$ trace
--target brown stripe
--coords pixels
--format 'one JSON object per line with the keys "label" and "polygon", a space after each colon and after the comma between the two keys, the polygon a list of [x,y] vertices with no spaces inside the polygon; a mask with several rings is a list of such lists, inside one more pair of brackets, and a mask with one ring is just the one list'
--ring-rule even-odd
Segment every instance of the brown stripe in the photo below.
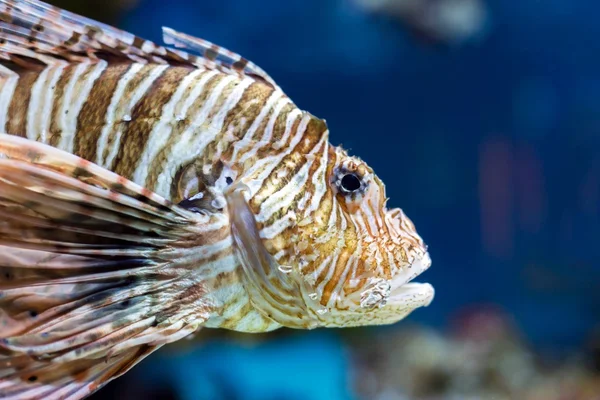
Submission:
{"label": "brown stripe", "polygon": [[217,46],[213,44],[211,47],[206,49],[204,53],[204,57],[209,60],[213,61],[216,60],[219,54],[220,50],[219,46]]}
{"label": "brown stripe", "polygon": [[[261,82],[254,82],[245,90],[239,102],[235,105],[233,109],[229,111],[224,121],[223,128],[223,133],[227,132],[227,135],[233,135],[233,141],[242,139],[253,122],[257,118],[273,91],[272,87],[266,85]],[[222,147],[222,159],[231,159],[234,149],[230,142]]]}
{"label": "brown stripe", "polygon": [[[349,275],[344,283],[343,290],[346,296],[349,296],[355,293],[363,291],[369,281],[370,277],[372,274],[372,270],[368,268],[367,264],[364,260],[360,259],[357,262],[356,269],[353,271],[349,271]],[[353,285],[350,284],[352,280],[356,280],[354,279],[358,279],[357,283]],[[362,278],[356,278],[362,276]],[[350,268],[350,265],[347,266]]]}
{"label": "brown stripe", "polygon": [[[131,123],[131,121],[126,121],[121,118],[126,114],[130,116],[131,111],[127,111],[131,102],[133,96],[138,89],[141,83],[147,79],[157,65],[155,64],[151,64],[147,65],[144,65],[138,72],[133,75],[127,84],[120,98],[115,100],[118,101],[114,115],[115,119],[112,121],[106,121],[111,125],[104,152],[101,156],[103,161],[107,159],[109,154],[112,150],[118,135],[117,131],[124,131],[127,125]],[[118,154],[113,161],[113,165],[118,156]],[[112,170],[112,166],[108,165],[107,167]],[[132,108],[136,108],[134,104]]]}
{"label": "brown stripe", "polygon": [[[269,96],[273,92],[272,88],[261,83],[252,83],[244,92],[241,98],[227,114],[224,120],[222,130],[212,143],[208,144],[203,152],[203,157],[205,161],[211,164],[215,162],[214,158],[217,153],[222,156],[219,158],[230,159],[234,148],[231,144],[243,137],[253,122],[259,114]],[[231,91],[225,90],[222,97],[213,110],[219,110],[222,106],[222,102],[229,97]],[[245,118],[245,124],[242,124],[242,118]],[[266,126],[264,120],[262,126]]]}
{"label": "brown stripe", "polygon": [[73,47],[80,42],[81,37],[81,33],[77,32],[73,32],[70,38],[65,41],[64,41],[62,45],[67,48]]}
{"label": "brown stripe", "polygon": [[8,133],[25,137],[26,135],[27,119],[28,109],[31,98],[31,94],[32,88],[39,76],[41,72],[32,72],[28,71],[21,74],[18,83],[16,87],[9,107],[6,128]]}
{"label": "brown stripe", "polygon": [[111,102],[112,97],[119,81],[132,65],[130,62],[110,65],[106,68],[95,82],[86,102],[83,106],[78,118],[77,125],[77,132],[73,149],[75,154],[89,161],[95,161],[97,148],[97,143],[105,123],[106,112]]}
{"label": "brown stripe", "polygon": [[61,113],[64,102],[64,91],[72,77],[75,69],[78,65],[70,65],[64,69],[56,85],[56,88],[54,92],[53,102],[50,119],[48,143],[53,146],[57,146],[60,141],[61,135],[63,134],[61,124],[60,126]]}
{"label": "brown stripe", "polygon": [[140,49],[142,49],[143,45],[144,45],[145,41],[143,38],[136,36],[135,35],[133,42],[131,46]]}
{"label": "brown stripe", "polygon": [[[254,311],[253,305],[247,300],[243,306],[239,310],[237,313],[231,316],[220,325],[220,328],[227,329],[235,329],[243,318],[245,318],[249,313]],[[239,296],[229,301],[227,305],[233,305],[240,301]]]}
{"label": "brown stripe", "polygon": [[[153,188],[157,185],[157,180],[167,160],[171,155],[172,148],[178,143],[184,131],[188,128],[190,123],[194,120],[200,109],[212,92],[214,88],[222,79],[224,75],[218,74],[209,79],[204,86],[201,95],[197,98],[189,109],[185,119],[181,121],[174,121],[171,126],[171,130],[168,141],[165,145],[157,154],[154,160],[152,160],[145,186],[149,188]],[[187,96],[183,96],[180,104],[184,103]],[[176,106],[176,115],[179,111],[180,107]],[[200,75],[199,80],[204,75]],[[201,132],[196,134],[202,134]]]}
{"label": "brown stripe", "polygon": [[232,64],[232,68],[237,71],[243,71],[248,64],[248,60],[243,58],[240,58],[240,59]]}
{"label": "brown stripe", "polygon": [[[262,224],[260,229],[267,226],[270,226],[285,216],[290,209],[296,208],[301,199],[308,193],[314,195],[315,187],[312,181],[312,177],[316,172],[317,168],[325,161],[321,160],[319,156],[322,152],[323,148],[328,143],[324,143],[316,152],[315,157],[317,157],[309,168],[307,182],[304,184],[304,188],[298,192],[291,202],[284,204],[282,208],[275,212],[269,219]],[[309,161],[305,157],[302,162],[298,165],[298,171]]]}
{"label": "brown stripe", "polygon": [[[314,217],[323,221],[329,221],[333,212],[334,202],[334,198],[335,196],[329,182],[325,182],[326,187],[326,191],[319,206],[315,212]],[[328,153],[326,162],[327,162],[325,174],[326,180],[333,175],[333,171],[337,164],[337,159],[334,147],[328,143]],[[345,218],[338,213],[337,216],[336,223],[340,222],[340,218]]]}
{"label": "brown stripe", "polygon": [[0,14],[0,21],[7,23],[12,23],[12,16],[10,13],[2,12]]}
{"label": "brown stripe", "polygon": [[224,121],[224,127],[228,128],[231,124],[237,127],[240,127],[242,118],[246,118],[246,128],[243,127],[234,131],[234,134],[240,139],[243,137],[247,129],[259,115],[274,90],[273,88],[261,82],[254,82],[246,89],[237,105],[230,111]]}
{"label": "brown stripe", "polygon": [[[263,135],[271,117],[275,110],[278,100],[272,104],[265,116],[262,120],[260,124],[258,126],[252,137],[252,141],[256,142],[260,141]],[[263,108],[266,107],[266,101],[263,105]]]}
{"label": "brown stripe", "polygon": [[[274,143],[281,139],[285,132],[289,113],[298,108],[293,104],[288,102],[281,110],[277,116],[273,128],[270,143]],[[239,157],[254,148],[264,135],[266,128],[272,117],[278,102],[286,98],[284,95],[272,105],[252,136],[252,140],[245,149],[239,150]],[[258,82],[254,84],[262,90],[258,94],[261,98],[260,106],[256,112],[252,117],[251,121],[254,121],[260,112],[266,107],[266,103],[268,99],[274,91],[271,86],[268,86],[261,82]],[[255,154],[251,159],[247,160],[247,164],[252,164],[258,159],[269,157],[275,152],[281,152],[280,147],[275,148],[267,143],[261,143]],[[292,125],[291,129],[292,131],[300,124],[297,118]],[[240,138],[246,133],[247,129],[242,129]],[[290,141],[292,136],[288,137],[288,142]]]}
{"label": "brown stripe", "polygon": [[[290,103],[283,107],[282,111],[279,116],[278,116],[274,125],[273,132],[272,141],[273,143],[281,140],[285,133],[287,122],[288,115],[297,108],[294,104]],[[288,141],[292,139],[292,135],[288,136]],[[285,142],[284,146],[288,144]]]}
{"label": "brown stripe", "polygon": [[345,269],[349,267],[349,259],[351,255],[354,248],[347,245],[340,255],[335,266],[330,266],[324,269],[321,275],[317,279],[315,286],[317,286],[325,279],[331,268],[335,268],[332,276],[330,280],[324,285],[322,296],[320,301],[322,305],[326,305],[329,301],[333,292],[339,281]]}
{"label": "brown stripe", "polygon": [[[131,121],[127,125],[122,137],[118,154],[115,159],[113,165],[115,173],[125,176],[130,177],[136,169],[139,163],[141,154],[145,148],[150,135],[155,125],[159,122],[162,115],[164,106],[168,103],[182,81],[185,77],[191,73],[193,69],[186,67],[169,67],[155,80],[150,88],[144,95],[133,109],[131,113]],[[174,117],[166,115],[165,119]]]}
{"label": "brown stripe", "polygon": [[[285,157],[279,164],[270,174],[260,189],[251,200],[250,205],[257,214],[261,204],[264,199],[276,192],[286,185],[290,177],[296,175],[306,161],[305,155],[309,153],[316,145],[328,128],[322,120],[312,117],[307,126],[302,138],[291,153]],[[282,171],[286,171],[286,178],[279,178]]]}

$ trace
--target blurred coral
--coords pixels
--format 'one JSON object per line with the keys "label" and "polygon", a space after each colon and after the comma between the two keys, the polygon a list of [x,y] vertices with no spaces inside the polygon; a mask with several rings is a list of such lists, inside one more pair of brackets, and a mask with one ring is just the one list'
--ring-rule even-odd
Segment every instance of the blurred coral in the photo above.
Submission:
{"label": "blurred coral", "polygon": [[352,0],[370,12],[388,14],[402,21],[418,34],[424,35],[430,39],[447,43],[455,43],[480,38],[485,32],[486,25],[488,20],[487,9],[484,3],[480,0]]}
{"label": "blurred coral", "polygon": [[456,320],[450,333],[446,334],[422,327],[398,330],[392,329],[379,332],[354,344],[356,351],[356,375],[367,379],[355,379],[358,385],[357,390],[363,398],[375,400],[400,400],[409,399],[432,400],[474,399],[491,400],[596,400],[600,399],[600,372],[589,363],[592,354],[570,355],[560,360],[553,360],[547,355],[536,353],[525,343],[509,318],[494,306],[464,311]]}

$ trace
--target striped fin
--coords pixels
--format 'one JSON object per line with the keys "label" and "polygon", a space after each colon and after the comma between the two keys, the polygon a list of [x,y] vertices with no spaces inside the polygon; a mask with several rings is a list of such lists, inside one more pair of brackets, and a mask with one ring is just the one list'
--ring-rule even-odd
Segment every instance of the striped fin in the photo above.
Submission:
{"label": "striped fin", "polygon": [[[58,365],[41,361],[33,361],[28,357],[24,356],[16,360],[3,359],[0,353],[0,399],[7,400],[72,400],[81,399],[91,394],[125,373],[158,348],[151,346],[140,346],[106,360],[87,359]],[[7,371],[6,365],[9,361],[14,365],[19,363],[23,364],[18,374],[1,376],[3,372]]]}
{"label": "striped fin", "polygon": [[206,236],[207,225],[215,224],[216,217],[189,212],[111,172],[61,150],[19,137],[0,134],[0,393],[9,398],[81,398],[128,369],[154,349],[193,333],[207,319],[212,307],[205,297],[208,290],[201,276],[192,274],[200,261],[196,255]]}
{"label": "striped fin", "polygon": [[166,44],[202,55],[205,60],[221,65],[229,71],[235,71],[243,75],[251,75],[260,77],[266,81],[274,87],[277,87],[275,81],[262,69],[252,62],[233,52],[203,39],[197,38],[184,33],[179,32],[167,27],[163,27],[163,40]]}
{"label": "striped fin", "polygon": [[188,65],[200,68],[213,69],[229,74],[255,76],[277,88],[274,80],[260,68],[237,54],[206,41],[173,30],[169,28],[164,28],[164,39],[167,44],[172,44],[180,48],[198,52],[200,54],[193,55],[181,50],[167,48],[105,24],[89,19],[37,0],[0,0],[0,57],[22,65],[27,62],[22,57],[38,60],[44,64],[50,64],[62,59],[74,60],[114,57],[141,62],[165,63],[177,65]]}

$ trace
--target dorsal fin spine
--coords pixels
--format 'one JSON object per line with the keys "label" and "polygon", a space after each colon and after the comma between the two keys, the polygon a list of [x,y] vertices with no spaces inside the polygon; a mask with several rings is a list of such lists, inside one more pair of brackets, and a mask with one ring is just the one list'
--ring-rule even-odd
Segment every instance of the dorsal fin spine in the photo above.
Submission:
{"label": "dorsal fin spine", "polygon": [[176,31],[170,28],[163,28],[164,42],[177,48],[173,49],[161,46],[127,32],[36,0],[0,0],[0,59],[11,60],[24,65],[23,57],[37,60],[46,64],[54,64],[54,59],[79,60],[83,58],[98,59],[107,53],[117,57],[143,63],[151,62],[185,64],[196,67],[217,70],[230,75],[249,76],[263,81],[279,90],[274,80],[263,70],[240,55],[202,39]]}

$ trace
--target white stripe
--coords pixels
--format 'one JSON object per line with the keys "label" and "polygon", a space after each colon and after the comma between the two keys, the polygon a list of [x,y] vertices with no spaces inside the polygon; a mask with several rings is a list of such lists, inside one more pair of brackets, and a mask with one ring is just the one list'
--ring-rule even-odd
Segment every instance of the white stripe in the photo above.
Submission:
{"label": "white stripe", "polygon": [[200,265],[194,271],[194,275],[201,276],[204,280],[208,281],[214,278],[222,273],[230,273],[236,270],[239,265],[238,259],[234,252],[230,253],[223,256],[224,257],[208,262],[204,262]]}
{"label": "white stripe", "polygon": [[[69,115],[73,92],[75,86],[81,76],[89,66],[90,62],[82,62],[75,67],[69,81],[66,86],[61,98],[57,100],[61,106],[61,108],[56,110],[58,122],[58,126],[60,135],[60,139],[59,144],[64,143],[64,136],[76,130],[76,126],[71,129],[68,125],[71,120],[75,119],[75,126],[77,120],[77,116]],[[71,151],[71,149],[67,149],[67,151]]]}
{"label": "white stripe", "polygon": [[277,220],[271,225],[263,228],[260,232],[260,237],[264,239],[272,239],[283,232],[288,228],[296,223],[296,216],[294,211],[290,211],[281,218]]}
{"label": "white stripe", "polygon": [[181,119],[188,116],[189,110],[193,105],[196,101],[199,96],[204,92],[204,87],[211,78],[215,76],[220,75],[218,71],[210,71],[202,76],[200,83],[196,86],[194,88],[190,95],[191,96],[186,97],[184,103],[175,108],[176,119]]}
{"label": "white stripe", "polygon": [[386,251],[389,265],[390,267],[390,271],[393,275],[395,273],[399,270],[399,266],[396,264],[394,255],[393,251],[392,251],[388,249],[388,251]]}
{"label": "white stripe", "polygon": [[305,195],[299,201],[297,206],[298,210],[304,211],[306,207],[306,205],[312,196],[313,196],[311,192],[307,191],[306,191]]}
{"label": "white stripe", "polygon": [[204,223],[195,227],[194,228],[193,232],[197,234],[204,234],[213,231],[217,231],[221,229],[225,226],[229,224],[228,217],[223,216],[223,219],[220,218],[213,222],[208,223]]}
{"label": "white stripe", "polygon": [[232,237],[228,236],[226,238],[215,243],[208,245],[204,245],[195,247],[184,256],[178,257],[177,262],[184,264],[193,264],[198,265],[202,264],[205,260],[221,252],[233,247]]}
{"label": "white stripe", "polygon": [[311,162],[306,162],[299,170],[287,183],[287,184],[275,193],[269,196],[262,202],[259,215],[255,216],[258,222],[265,222],[278,211],[283,208],[289,207],[298,193],[305,190],[305,185],[309,177],[309,170]]}
{"label": "white stripe", "polygon": [[[371,183],[374,187],[367,193],[363,200],[363,208],[369,208],[369,216],[373,218],[373,220],[376,225],[377,232],[383,232],[385,226],[380,212],[378,212],[379,206],[379,199],[383,196],[376,184],[377,182],[373,180]],[[368,203],[371,202],[371,205]]]}
{"label": "white stripe", "polygon": [[27,129],[26,127],[27,138],[33,140],[37,140],[38,136],[36,128],[36,117],[39,113],[41,96],[38,94],[47,78],[51,68],[45,68],[39,75],[32,87],[30,93],[30,99],[28,107],[27,122]]}
{"label": "white stripe", "polygon": [[[353,218],[350,219],[353,223],[357,232],[359,233],[362,232],[366,232],[368,231],[362,214],[360,213],[355,213]],[[342,222],[343,221],[347,220],[344,218],[342,218]]]}
{"label": "white stripe", "polygon": [[214,89],[194,120],[182,135],[178,144],[172,148],[171,154],[177,157],[170,157],[167,164],[158,178],[157,193],[169,193],[172,179],[175,176],[176,170],[179,166],[187,163],[194,158],[201,156],[206,146],[214,140],[222,131],[224,120],[229,112],[241,99],[245,91],[254,81],[252,78],[245,78],[241,81],[239,81],[217,114],[214,116],[210,125],[206,126],[206,120],[227,87],[239,77],[233,76],[224,76]]}
{"label": "white stripe", "polygon": [[[77,123],[79,115],[93,88],[94,84],[108,66],[106,61],[100,59],[86,78],[84,82],[76,82],[76,76],[78,80],[82,74],[75,71],[74,76],[67,89],[64,95],[63,106],[63,118],[61,119],[64,129],[61,135],[61,139],[58,147],[69,152],[73,152],[74,138],[77,131]],[[83,63],[77,67],[78,71],[80,67],[87,68],[89,64]],[[81,134],[86,135],[86,131],[82,130]],[[66,111],[69,110],[68,117]]]}
{"label": "white stripe", "polygon": [[264,133],[260,140],[247,152],[240,158],[239,162],[243,163],[252,157],[263,147],[272,145],[271,140],[273,133],[274,126],[277,119],[285,106],[291,103],[289,98],[285,97],[278,100],[274,108],[269,120],[266,125]]}
{"label": "white stripe", "polygon": [[[218,141],[213,159],[217,160],[220,159],[223,153],[229,146],[229,144],[236,141],[235,133],[237,128],[239,133],[242,128],[236,127],[234,123],[230,123],[227,127],[225,133],[222,138]],[[221,175],[218,179],[224,176],[230,176],[234,181],[237,174],[233,169],[228,166],[224,166],[223,170],[221,171]]]}
{"label": "white stripe", "polygon": [[211,126],[215,128],[219,134],[222,130],[225,119],[229,113],[240,101],[245,91],[249,88],[251,84],[255,82],[252,78],[245,78],[237,84],[234,89],[225,102],[217,114],[212,121]]}
{"label": "white stripe", "polygon": [[290,134],[292,133],[292,129],[297,118],[301,116],[302,112],[298,108],[294,108],[288,115],[287,118],[285,131],[280,140],[274,143],[273,146],[276,149],[283,147],[289,138]]}
{"label": "white stripe", "polygon": [[310,176],[309,171],[316,158],[310,156],[318,152],[326,143],[326,136],[322,136],[319,141],[309,153],[309,157],[306,157],[306,162],[294,176],[288,181],[286,185],[277,192],[272,194],[262,202],[260,214],[257,217],[257,221],[262,222],[267,221],[273,214],[282,209],[290,206],[294,198],[301,192],[305,190],[306,183]]}
{"label": "white stripe", "polygon": [[50,124],[52,116],[53,107],[55,91],[57,83],[68,64],[65,62],[56,67],[52,76],[45,89],[43,106],[42,110],[36,110],[41,119],[38,128],[40,136],[40,141],[43,143],[47,143],[49,138],[48,134],[50,134]]}
{"label": "white stripe", "polygon": [[[151,86],[170,65],[161,65],[154,68],[146,78],[137,86],[136,90],[133,94],[129,103],[126,107],[119,110],[119,115],[116,116],[122,121],[132,112],[134,108]],[[118,122],[115,124],[116,130],[114,134],[115,138],[109,151],[105,164],[108,167],[112,167],[113,161],[118,153],[124,125]]]}
{"label": "white stripe", "polygon": [[[337,223],[338,217],[338,212],[341,208],[341,207],[337,201],[333,201],[332,204],[331,212],[330,217],[328,221],[328,230],[331,231],[335,232],[336,230]],[[343,212],[339,212],[343,219],[344,217]]]}
{"label": "white stripe", "polygon": [[365,217],[364,218],[367,222],[373,235],[377,236],[379,232],[379,228],[376,223],[377,220],[375,216],[373,215],[372,208],[368,206],[367,201],[366,199],[363,199],[363,204],[360,208],[360,209],[363,213]]}
{"label": "white stripe", "polygon": [[46,143],[53,102],[54,91],[58,80],[67,64],[66,62],[61,62],[55,66],[45,68],[38,77],[31,90],[27,121],[27,138],[34,140],[39,140],[44,143]]}
{"label": "white stripe", "polygon": [[0,72],[5,80],[1,90],[0,91],[0,130],[5,133],[7,130],[6,123],[7,125],[9,108],[12,101],[13,95],[19,79],[19,75],[15,72],[5,67],[0,65]]}
{"label": "white stripe", "polygon": [[182,134],[178,143],[171,148],[171,157],[167,157],[168,161],[158,178],[156,192],[160,194],[166,194],[170,192],[171,183],[178,167],[187,163],[190,159],[201,155],[202,149],[197,147],[196,143],[206,137],[213,137],[219,132],[210,132],[202,125],[228,85],[236,79],[234,76],[224,76],[213,89],[210,95],[206,100],[198,112],[194,120]]}
{"label": "white stripe", "polygon": [[277,101],[283,96],[283,92],[275,90],[271,95],[261,110],[259,114],[253,122],[251,126],[246,133],[243,138],[234,145],[234,151],[232,157],[232,162],[236,162],[238,157],[239,157],[238,152],[242,151],[250,147],[249,144],[253,144],[252,141],[252,137],[264,119]]}
{"label": "white stripe", "polygon": [[323,276],[323,278],[319,285],[315,288],[318,294],[322,294],[324,288],[331,279],[335,271],[337,262],[338,262],[340,254],[340,250],[336,248],[336,250],[332,257],[328,257],[324,262],[319,265],[313,274],[314,278],[317,279]]}
{"label": "white stripe", "polygon": [[[324,145],[323,153],[320,159],[321,163],[313,175],[312,182],[315,189],[312,197],[311,198],[311,202],[306,214],[307,216],[311,213],[317,210],[320,203],[322,199],[326,193],[330,183],[327,180],[326,173],[326,169],[328,162],[328,157],[329,145]],[[324,133],[324,137],[328,138],[328,132]]]}
{"label": "white stripe", "polygon": [[347,278],[348,286],[349,290],[355,288],[359,285],[360,281],[360,277],[357,277],[359,261],[361,256],[359,251],[355,250],[355,252],[351,255],[350,259],[357,261],[350,264],[350,271],[349,278]]}
{"label": "white stripe", "polygon": [[[133,175],[133,181],[141,184],[146,181],[149,172],[149,168],[161,149],[165,146],[170,136],[175,118],[175,107],[182,99],[192,84],[195,84],[194,88],[186,99],[186,104],[191,105],[199,97],[203,90],[205,83],[217,72],[213,71],[207,73],[203,70],[197,69],[186,76],[181,82],[169,101],[163,108],[161,115],[160,121],[155,125],[148,138],[147,143],[140,157],[140,161]],[[182,114],[179,118],[184,118],[187,114],[189,106],[181,110]],[[198,82],[194,82],[202,73],[206,73]]]}
{"label": "white stripe", "polygon": [[[311,119],[310,114],[305,114],[299,125],[295,134],[285,152],[282,152],[271,157],[260,160],[256,163],[247,171],[245,175],[253,178],[245,183],[248,187],[253,197],[262,186],[263,186],[264,182],[271,173],[279,164],[283,158],[290,154],[302,138]],[[261,197],[256,197],[255,201],[261,202],[265,199],[262,195]],[[255,172],[259,172],[258,176],[254,177]]]}
{"label": "white stripe", "polygon": [[113,140],[109,149],[109,152],[104,162],[104,166],[108,168],[112,168],[113,161],[118,153],[120,147],[120,143],[122,136],[122,129],[118,128],[116,132],[115,132],[113,136]]}
{"label": "white stripe", "polygon": [[332,291],[330,298],[327,304],[327,307],[334,307],[339,299],[341,302],[343,299],[341,294],[343,293],[343,288],[345,285],[349,274],[353,269],[354,271],[358,263],[358,259],[355,255],[351,255],[348,259],[345,267],[342,273],[339,278],[337,283]]}
{"label": "white stripe", "polygon": [[[339,207],[336,201],[332,206],[328,223],[328,227],[326,231],[322,234],[315,238],[314,240],[316,244],[323,244],[328,242],[333,239],[336,235],[339,237],[338,233],[341,232],[336,228],[337,222],[337,211]],[[307,217],[309,221],[312,221],[311,217]]]}
{"label": "white stripe", "polygon": [[112,131],[115,120],[115,115],[118,110],[118,106],[129,83],[142,68],[145,65],[136,63],[131,65],[129,69],[119,81],[111,98],[111,101],[106,113],[104,125],[97,143],[96,160],[95,159],[96,164],[103,166],[104,149],[108,143],[109,136]]}

